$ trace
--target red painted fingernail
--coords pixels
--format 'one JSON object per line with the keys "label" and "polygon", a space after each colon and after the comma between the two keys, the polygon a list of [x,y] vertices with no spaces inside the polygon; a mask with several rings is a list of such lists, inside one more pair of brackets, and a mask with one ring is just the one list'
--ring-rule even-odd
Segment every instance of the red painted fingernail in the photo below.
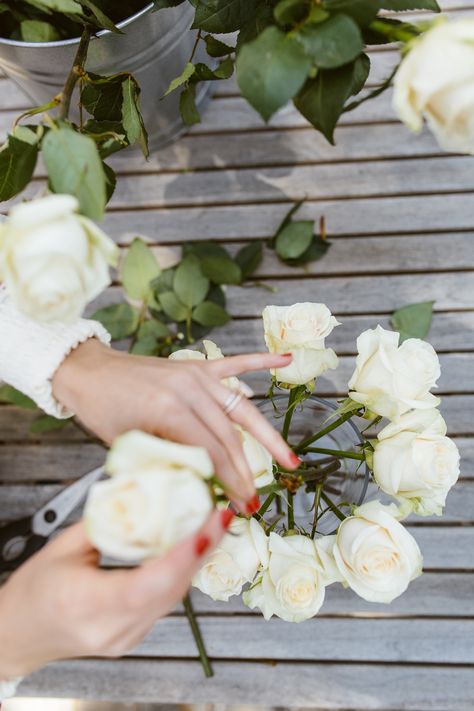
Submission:
{"label": "red painted fingernail", "polygon": [[289,459],[292,465],[295,467],[299,466],[301,463],[301,459],[293,452],[291,452],[290,456],[289,454]]}
{"label": "red painted fingernail", "polygon": [[281,353],[282,357],[292,357],[292,353],[290,352],[282,354]]}
{"label": "red painted fingernail", "polygon": [[233,519],[235,515],[233,511],[230,509],[223,509],[220,514],[221,518],[221,522],[222,528],[226,530],[229,528],[230,524]]}
{"label": "red painted fingernail", "polygon": [[256,513],[259,510],[260,506],[260,502],[259,498],[256,493],[247,503],[246,508],[247,513],[252,514]]}
{"label": "red painted fingernail", "polygon": [[195,545],[195,549],[196,555],[201,556],[204,554],[209,547],[211,543],[210,539],[207,536],[201,535],[196,538]]}

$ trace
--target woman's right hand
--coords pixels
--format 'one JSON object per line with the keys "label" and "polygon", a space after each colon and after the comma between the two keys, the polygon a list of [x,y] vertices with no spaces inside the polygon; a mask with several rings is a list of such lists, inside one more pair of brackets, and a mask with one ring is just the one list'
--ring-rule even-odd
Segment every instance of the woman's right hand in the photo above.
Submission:
{"label": "woman's right hand", "polygon": [[197,534],[180,543],[163,558],[151,560],[132,570],[105,570],[97,568],[99,556],[86,537],[82,523],[76,524],[60,535],[20,567],[0,590],[0,681],[26,675],[52,661],[83,656],[121,656],[135,647],[146,635],[158,619],[168,614],[187,593],[194,575],[202,564],[204,554],[217,545],[230,523],[232,512],[215,510]]}

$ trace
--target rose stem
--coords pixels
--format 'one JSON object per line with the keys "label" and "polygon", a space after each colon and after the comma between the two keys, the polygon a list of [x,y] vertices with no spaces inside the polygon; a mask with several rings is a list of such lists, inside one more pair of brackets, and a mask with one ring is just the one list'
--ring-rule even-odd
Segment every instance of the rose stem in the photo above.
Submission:
{"label": "rose stem", "polygon": [[72,95],[74,89],[77,81],[83,68],[86,58],[91,35],[89,29],[85,28],[82,33],[76,55],[71,69],[61,94],[61,103],[58,112],[58,119],[63,120],[68,117]]}
{"label": "rose stem", "polygon": [[184,609],[190,625],[204,671],[206,677],[209,678],[213,676],[213,670],[206,651],[205,645],[193,607],[189,593],[188,593],[183,600]]}
{"label": "rose stem", "polygon": [[336,450],[324,448],[308,447],[304,450],[306,454],[306,452],[326,454],[335,456],[339,458],[344,458],[355,459],[363,461],[365,457],[363,453],[359,453],[349,452],[341,450]]}
{"label": "rose stem", "polygon": [[353,413],[349,412],[343,415],[336,420],[330,425],[325,428],[314,435],[301,442],[295,447],[293,448],[295,452],[299,452],[305,449],[315,441],[319,439],[327,434],[337,428],[352,417]]}
{"label": "rose stem", "polygon": [[321,492],[321,497],[326,504],[341,521],[345,521],[346,517],[342,512],[326,494],[322,491]]}
{"label": "rose stem", "polygon": [[263,516],[269,508],[271,505],[276,495],[276,493],[275,492],[271,492],[262,505],[256,514],[256,515],[263,519]]}
{"label": "rose stem", "polygon": [[313,540],[316,533],[317,525],[319,514],[320,499],[321,499],[322,484],[319,484],[316,489],[314,503],[314,509],[313,522],[311,534],[311,537]]}
{"label": "rose stem", "polygon": [[288,508],[288,530],[290,530],[294,529],[295,522],[294,519],[294,496],[295,495],[290,492],[288,492],[287,502]]}
{"label": "rose stem", "polygon": [[[298,398],[301,390],[301,386],[290,389],[288,405],[282,430],[282,436],[287,442],[293,413],[298,401]],[[294,512],[293,501],[294,495],[288,491],[287,505],[288,530],[292,530],[294,527]]]}

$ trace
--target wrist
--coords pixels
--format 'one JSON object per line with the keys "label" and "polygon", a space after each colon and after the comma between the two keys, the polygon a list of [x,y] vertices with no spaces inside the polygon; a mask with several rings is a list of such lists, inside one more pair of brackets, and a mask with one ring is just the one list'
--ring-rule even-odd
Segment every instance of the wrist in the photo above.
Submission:
{"label": "wrist", "polygon": [[90,388],[92,377],[97,374],[107,361],[118,354],[95,338],[91,338],[80,344],[67,356],[54,375],[52,382],[52,387],[54,398],[66,408],[76,413],[80,411],[80,405],[82,397]]}
{"label": "wrist", "polygon": [[[9,682],[13,684],[26,675],[28,671],[21,659],[17,658],[19,655],[15,654],[14,645],[16,637],[15,630],[11,628],[12,617],[8,608],[8,603],[4,600],[5,594],[3,588],[0,594],[0,688],[7,687]],[[0,693],[0,704],[2,698]]]}

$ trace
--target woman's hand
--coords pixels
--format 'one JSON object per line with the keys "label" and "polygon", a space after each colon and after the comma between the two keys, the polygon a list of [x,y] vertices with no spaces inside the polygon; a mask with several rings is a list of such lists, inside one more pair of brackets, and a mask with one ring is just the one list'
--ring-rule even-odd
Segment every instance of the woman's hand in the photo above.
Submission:
{"label": "woman's hand", "polygon": [[0,679],[4,680],[26,675],[52,661],[80,656],[120,656],[134,648],[152,628],[157,619],[168,614],[186,594],[194,575],[202,564],[202,557],[219,542],[230,523],[232,513],[228,510],[213,512],[198,534],[180,543],[163,558],[150,561],[132,570],[101,570],[97,566],[99,556],[86,537],[81,522],[59,536],[20,567],[0,590]]}
{"label": "woman's hand", "polygon": [[111,443],[116,436],[132,429],[139,429],[177,442],[206,447],[213,461],[216,473],[225,485],[227,494],[243,513],[252,513],[259,508],[253,480],[244,455],[240,437],[232,423],[237,423],[257,438],[283,467],[294,470],[300,462],[284,441],[252,403],[243,398],[227,417],[223,409],[232,391],[221,383],[221,379],[239,375],[248,371],[283,367],[291,363],[291,355],[254,354],[207,361],[194,360],[180,361],[131,355],[112,350],[92,339],[77,348],[64,362],[58,370],[53,381],[53,394],[65,406],[75,412],[81,421],[107,443]]}

